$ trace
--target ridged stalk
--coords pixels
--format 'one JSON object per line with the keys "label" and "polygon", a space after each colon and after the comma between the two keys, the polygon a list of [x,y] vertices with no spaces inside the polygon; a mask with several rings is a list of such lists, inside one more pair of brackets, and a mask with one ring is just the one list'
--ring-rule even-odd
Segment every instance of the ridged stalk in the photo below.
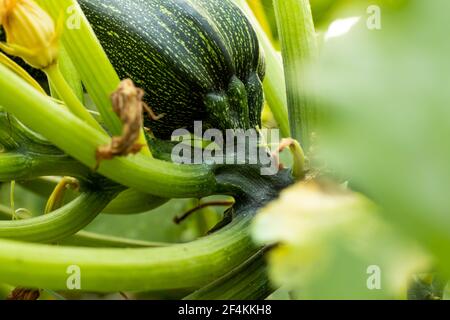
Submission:
{"label": "ridged stalk", "polygon": [[263,300],[273,292],[267,272],[267,267],[264,256],[265,250],[262,250],[229,273],[195,292],[185,297],[184,300]]}
{"label": "ridged stalk", "polygon": [[64,101],[66,105],[72,113],[85,122],[94,128],[100,131],[103,131],[103,129],[84,106],[79,99],[72,89],[66,81],[64,77],[60,71],[58,65],[54,64],[44,70],[48,77],[52,85],[55,89],[59,97]]}
{"label": "ridged stalk", "polygon": [[87,291],[105,292],[128,291],[164,290],[186,288],[198,288],[226,274],[254,254],[255,250],[248,228],[252,214],[242,214],[229,225],[220,231],[212,235],[190,243],[161,248],[137,249],[107,249],[64,247],[24,243],[8,240],[0,240],[0,281],[28,287],[42,287],[54,290],[62,290],[67,289],[68,267],[75,265],[80,268],[81,289]]}
{"label": "ridged stalk", "polygon": [[[120,80],[82,11],[79,6],[76,0],[39,0],[40,5],[50,13],[55,20],[60,18],[61,13],[64,13],[65,26],[62,41],[72,61],[76,67],[82,79],[83,83],[101,115],[103,123],[112,135],[120,136],[122,132],[122,124],[118,116],[114,113],[110,99],[110,95],[116,90]],[[139,142],[146,146],[140,152],[145,155],[151,155],[146,142],[143,130],[141,130]]]}
{"label": "ridged stalk", "polygon": [[28,180],[43,176],[53,176],[51,175],[62,176],[87,177],[90,170],[78,162],[64,155],[46,155],[32,154],[26,155],[19,153],[4,153],[0,155],[0,181],[7,182],[13,180]]}
{"label": "ridged stalk", "polygon": [[[58,147],[93,170],[97,165],[96,154],[97,147],[108,144],[110,140],[108,136],[96,130],[33,89],[25,82],[16,75],[4,67],[0,65],[0,86],[5,94],[0,95],[0,104],[31,129],[41,134]],[[111,160],[102,161],[98,169],[99,173],[123,185],[148,193],[167,198],[184,198],[208,195],[214,191],[216,182],[210,166],[202,165],[179,165],[151,158],[141,155],[130,157],[118,157]]]}
{"label": "ridged stalk", "polygon": [[[65,238],[58,241],[58,245],[65,245],[85,247],[122,248],[137,248],[160,247],[166,247],[174,244],[169,243],[152,242],[119,237],[84,231],[80,231],[70,236],[62,235],[60,236]],[[0,220],[12,220],[13,214],[12,209],[0,204]],[[38,223],[40,220],[34,220],[34,223]]]}
{"label": "ridged stalk", "polygon": [[114,197],[116,193],[108,192],[86,192],[70,203],[63,207],[51,213],[28,219],[7,221],[0,221],[0,238],[34,242],[53,242],[65,238],[74,234],[89,224]]}
{"label": "ridged stalk", "polygon": [[305,76],[305,67],[309,65],[315,58],[317,54],[317,48],[316,35],[309,0],[274,0],[274,5],[277,21],[278,28],[282,45],[282,52],[286,82],[288,108],[291,137],[299,141],[303,148],[308,151],[317,118],[317,112],[314,100],[307,95],[306,84],[311,81]]}

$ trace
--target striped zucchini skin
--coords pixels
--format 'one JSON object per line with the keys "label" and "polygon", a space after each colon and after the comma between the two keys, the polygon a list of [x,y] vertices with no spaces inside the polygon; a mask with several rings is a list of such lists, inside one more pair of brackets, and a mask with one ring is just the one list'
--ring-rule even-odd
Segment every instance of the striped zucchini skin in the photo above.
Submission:
{"label": "striped zucchini skin", "polygon": [[130,78],[147,93],[145,99],[149,106],[158,114],[165,113],[164,117],[156,121],[146,120],[146,124],[158,138],[168,138],[175,129],[184,128],[191,129],[195,120],[203,120],[205,128],[211,127],[220,129],[256,127],[260,125],[260,114],[264,100],[262,85],[265,67],[263,54],[254,31],[244,14],[229,0],[78,0],[81,6],[117,72],[121,78]]}

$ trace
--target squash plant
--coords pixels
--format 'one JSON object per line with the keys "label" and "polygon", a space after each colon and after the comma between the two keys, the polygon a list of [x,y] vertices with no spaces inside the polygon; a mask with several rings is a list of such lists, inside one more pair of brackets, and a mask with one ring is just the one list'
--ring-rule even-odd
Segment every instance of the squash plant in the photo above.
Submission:
{"label": "squash plant", "polygon": [[[277,196],[278,192],[294,181],[288,169],[273,176],[260,176],[260,165],[180,165],[161,159],[161,154],[142,139],[143,131],[138,141],[145,145],[137,154],[100,161],[96,156],[98,147],[110,143],[110,135],[121,134],[123,124],[113,111],[109,97],[119,84],[119,77],[129,76],[148,92],[146,99],[158,113],[164,113],[164,118],[151,124],[152,133],[158,138],[167,136],[167,130],[184,126],[194,120],[204,120],[211,126],[249,129],[260,126],[260,115],[263,101],[262,80],[264,76],[264,58],[252,26],[240,9],[231,2],[204,1],[202,5],[192,2],[129,1],[129,6],[116,6],[111,0],[110,7],[100,6],[100,2],[80,2],[91,21],[90,25],[76,1],[5,1],[2,22],[7,37],[3,48],[8,54],[19,56],[32,66],[40,68],[47,74],[53,97],[43,94],[43,89],[6,56],[0,66],[2,94],[2,134],[1,181],[31,180],[44,176],[64,176],[77,178],[80,194],[72,201],[58,208],[50,206],[50,213],[26,219],[1,222],[1,281],[20,287],[57,290],[67,290],[68,268],[74,264],[82,271],[81,290],[101,292],[197,289],[252,262],[253,257],[260,257],[264,247],[254,245],[249,232],[249,224],[258,208]],[[218,194],[233,196],[236,202],[221,222],[207,236],[185,244],[167,245],[106,238],[80,231],[113,201],[112,205],[124,209],[135,206],[134,197],[123,197],[124,192],[131,194],[145,194],[145,201],[155,208],[171,198],[203,197]],[[26,27],[37,34],[46,30],[49,34],[39,34],[40,39],[51,39],[56,47],[50,50],[39,43],[29,50],[21,49],[27,44],[24,26],[17,27],[14,12],[29,14]],[[267,284],[262,291],[256,288],[230,292],[231,297],[263,298],[271,291]],[[80,79],[98,112],[98,116],[83,106],[84,97],[80,95],[74,79]],[[131,20],[127,11],[142,12],[161,19]],[[95,248],[48,245],[52,243],[71,243],[79,241]],[[127,61],[120,55],[136,46],[138,39],[143,47],[131,51]],[[221,8],[229,19],[221,20],[222,15],[214,15],[213,7]],[[105,247],[150,247],[130,249],[113,249]],[[104,35],[101,31],[108,21],[112,23]],[[137,22],[142,22],[140,30],[133,27]],[[172,32],[167,33],[167,23],[171,23]],[[265,267],[258,262],[256,270]],[[59,196],[56,188],[52,197]],[[6,215],[16,213],[5,210]],[[119,36],[119,42],[111,42]]]}
{"label": "squash plant", "polygon": [[[361,131],[372,134],[372,123],[346,101],[342,113],[330,107],[344,102],[341,92],[356,98],[360,87],[350,80],[348,89],[337,86],[334,59],[315,26],[309,0],[275,0],[271,3],[250,0],[2,0],[0,18],[5,35],[0,58],[0,182],[10,183],[10,206],[0,205],[0,284],[0,293],[17,298],[36,298],[43,289],[58,297],[73,289],[79,292],[171,292],[176,298],[197,299],[263,299],[275,292],[275,298],[287,290],[292,298],[402,298],[411,279],[417,280],[410,288],[411,297],[428,297],[425,293],[435,283],[433,271],[439,270],[439,290],[432,289],[433,298],[441,298],[448,269],[448,235],[444,231],[448,219],[442,219],[440,228],[421,216],[425,205],[413,212],[413,222],[426,222],[418,240],[411,240],[412,226],[400,226],[398,216],[383,220],[387,213],[414,207],[398,205],[399,194],[383,192],[388,184],[381,173],[362,173],[374,167],[356,138],[361,127],[347,119],[357,119],[368,125]],[[278,151],[290,147],[292,159],[271,155],[262,133],[258,134],[258,152],[269,156],[280,167],[275,175],[261,175],[262,161],[237,164],[238,153],[227,154],[222,163],[182,164],[171,161],[173,143],[168,140],[175,129],[188,129],[192,150],[207,150],[204,140],[195,145],[194,121],[203,121],[205,129],[262,129],[261,113],[266,102],[283,138]],[[172,199],[199,199],[220,195],[234,200],[210,202],[230,208],[210,221],[205,218],[199,235],[186,242],[159,242],[104,235],[87,230],[106,214],[126,216],[156,209]],[[18,187],[31,189],[34,195],[46,203],[44,214],[30,217],[16,209],[14,193]],[[406,26],[415,17],[428,13],[415,2],[405,9],[376,0],[378,5],[391,14],[390,21],[402,20]],[[389,277],[379,281],[384,290],[375,290],[379,282],[366,279],[367,271],[383,269]],[[346,1],[312,2],[313,8],[338,7]],[[336,46],[340,62],[346,64],[346,50]],[[390,144],[373,139],[373,144],[387,152]],[[345,12],[359,12],[366,4],[358,4]],[[162,221],[155,220],[153,229],[164,229]],[[33,77],[36,67],[47,77]],[[352,156],[350,169],[342,159]],[[385,122],[387,128],[402,121]],[[427,229],[436,231],[433,237],[428,237]],[[373,56],[375,70],[380,58]],[[275,48],[279,39],[281,57]],[[291,169],[279,163],[292,162]],[[320,49],[329,54],[321,58]],[[380,35],[379,44],[387,40]],[[269,23],[269,14],[276,23]]]}

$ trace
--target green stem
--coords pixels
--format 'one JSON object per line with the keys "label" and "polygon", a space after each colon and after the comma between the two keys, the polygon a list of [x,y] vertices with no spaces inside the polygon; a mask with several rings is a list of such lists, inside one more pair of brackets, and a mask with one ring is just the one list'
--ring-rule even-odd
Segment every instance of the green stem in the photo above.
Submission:
{"label": "green stem", "polygon": [[88,192],[83,194],[67,205],[51,213],[33,218],[21,220],[7,221],[0,221],[0,238],[34,242],[53,242],[74,234],[89,224],[114,197],[116,193],[110,192]]}
{"label": "green stem", "polygon": [[59,64],[59,68],[64,78],[71,88],[77,97],[79,101],[84,104],[84,92],[83,87],[80,76],[67,51],[64,46],[65,45],[60,45],[59,59],[58,60]]}
{"label": "green stem", "polygon": [[[109,203],[102,213],[111,214],[137,214],[150,211],[162,205],[168,201],[168,199],[158,197],[132,189],[128,189],[119,194],[114,200]],[[21,186],[34,193],[42,197],[47,198],[52,192],[59,181],[53,177],[51,180],[47,177],[45,178],[40,178],[32,180],[22,181],[19,182]]]}
{"label": "green stem", "polygon": [[236,268],[229,273],[195,292],[185,297],[184,300],[263,300],[273,292],[267,272],[267,267],[264,256],[265,250],[263,249]]}
{"label": "green stem", "polygon": [[311,134],[313,133],[317,119],[317,111],[314,100],[308,97],[306,85],[309,81],[305,74],[305,67],[312,62],[317,55],[317,46],[316,35],[309,0],[274,0],[274,5],[282,47],[282,51],[286,81],[287,96],[291,137],[300,142],[306,152],[308,151],[311,141]]}
{"label": "green stem", "polygon": [[[33,90],[30,86],[16,75],[4,67],[0,65],[0,86],[5,94],[0,95],[0,105],[13,114],[28,127],[44,136],[56,146],[90,168],[95,168],[97,164],[96,153],[97,147],[109,143],[111,139],[107,135],[93,128],[56,104],[55,102]],[[126,157],[117,157],[111,160],[102,161],[98,169],[99,173],[125,186],[158,196],[168,198],[188,198],[208,195],[215,191],[216,181],[212,171],[212,167],[205,165],[179,165],[151,158],[141,155]]]}
{"label": "green stem", "polygon": [[266,76],[264,80],[264,89],[266,98],[274,117],[277,122],[281,132],[282,137],[289,137],[290,133],[287,107],[286,88],[282,62],[279,53],[274,48],[269,38],[245,0],[234,0],[235,3],[239,5],[252,24],[258,36],[260,43],[264,50],[266,61]]}
{"label": "green stem", "polygon": [[46,155],[32,154],[26,155],[18,153],[5,153],[0,155],[0,181],[6,182],[13,180],[28,180],[43,176],[70,176],[82,178],[86,178],[91,173],[89,169],[78,162],[64,155]]}
{"label": "green stem", "polygon": [[255,249],[248,229],[252,214],[242,214],[229,225],[220,231],[214,234],[187,244],[180,244],[162,248],[136,249],[104,249],[64,247],[24,243],[7,240],[0,240],[0,280],[27,287],[43,287],[55,290],[62,290],[67,289],[68,267],[74,265],[79,266],[81,273],[81,289],[87,291],[109,292],[116,291],[133,291],[162,290],[186,288],[198,288],[222,276],[253,255]]}
{"label": "green stem", "polygon": [[98,130],[103,131],[103,129],[97,121],[93,117],[84,106],[75,94],[72,89],[66,81],[61,73],[57,64],[54,64],[44,70],[48,77],[50,81],[56,90],[58,95],[65,103],[71,112],[79,118],[83,120],[87,123],[94,128]]}
{"label": "green stem", "polygon": [[[78,4],[76,0],[40,0],[40,5],[50,13],[54,19],[60,18],[62,13],[64,13],[65,26],[62,38],[62,42],[78,72],[86,89],[96,106],[108,131],[113,135],[118,136],[122,135],[122,124],[118,116],[114,113],[110,99],[110,95],[116,90],[119,84],[120,80],[90,25]],[[144,132],[142,127],[139,138],[139,142],[144,146],[140,153],[146,156],[152,156],[146,141]]]}
{"label": "green stem", "polygon": [[129,249],[109,249],[62,247],[24,243],[7,240],[0,240],[0,283],[5,280],[16,285],[27,287],[42,287],[55,290],[66,289],[69,267],[76,265],[80,269],[81,290],[105,292],[118,291],[143,291],[199,288],[228,273],[246,261],[258,251],[252,239],[250,231],[250,224],[257,210],[262,206],[279,195],[279,191],[292,183],[289,172],[281,171],[277,176],[260,176],[260,166],[224,166],[217,169],[217,175],[222,187],[229,192],[231,187],[236,192],[235,197],[237,201],[232,211],[234,218],[232,222],[211,234],[193,242],[161,248]]}
{"label": "green stem", "polygon": [[80,8],[76,0],[39,0],[40,5],[50,13],[55,20],[64,15],[65,26],[62,38],[64,46],[77,69],[87,90],[94,102],[96,104],[106,126],[111,133],[115,135],[120,135],[122,128],[121,122],[117,116],[113,111],[109,96],[117,87],[120,81],[117,75]]}
{"label": "green stem", "polygon": [[[79,232],[62,240],[58,241],[58,244],[62,245],[79,246],[83,247],[124,248],[133,248],[156,247],[166,247],[174,244],[170,243],[151,242],[106,235],[100,234],[84,231],[79,231]],[[12,210],[8,207],[0,205],[0,220],[11,220],[13,216]]]}

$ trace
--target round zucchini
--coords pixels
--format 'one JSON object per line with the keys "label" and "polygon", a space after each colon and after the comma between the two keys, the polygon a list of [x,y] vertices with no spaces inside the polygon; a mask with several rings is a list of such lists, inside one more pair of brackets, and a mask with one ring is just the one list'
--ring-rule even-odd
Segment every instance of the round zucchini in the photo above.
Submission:
{"label": "round zucchini", "polygon": [[262,85],[265,69],[263,54],[252,26],[242,12],[229,0],[78,0],[81,6],[112,63],[121,78],[130,78],[146,92],[145,100],[156,114],[165,114],[160,120],[146,120],[146,125],[150,127],[155,135],[160,138],[169,138],[175,129],[183,128],[192,129],[195,120],[202,120],[204,128],[215,128],[219,129],[238,128],[246,129],[260,126],[260,116],[264,100]]}

